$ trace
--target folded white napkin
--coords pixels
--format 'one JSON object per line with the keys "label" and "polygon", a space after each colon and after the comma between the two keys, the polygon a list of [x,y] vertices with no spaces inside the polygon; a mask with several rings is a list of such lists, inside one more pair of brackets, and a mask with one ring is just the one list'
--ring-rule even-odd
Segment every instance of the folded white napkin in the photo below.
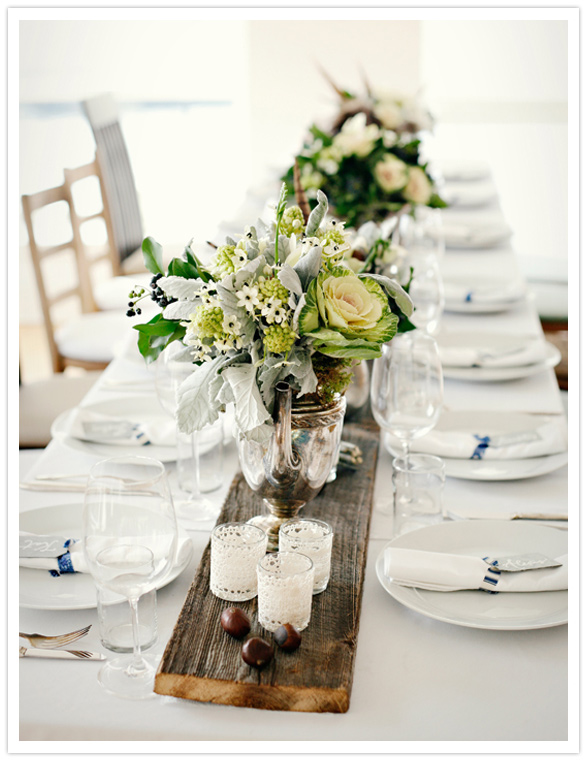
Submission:
{"label": "folded white napkin", "polygon": [[464,459],[505,460],[538,457],[567,451],[567,433],[566,422],[560,417],[532,429],[491,436],[481,429],[477,432],[452,430],[444,431],[436,429],[421,438],[414,440],[411,446],[412,451],[449,458]]}
{"label": "folded white napkin", "polygon": [[[66,541],[62,555],[56,558],[44,557],[19,557],[19,566],[33,569],[48,570],[55,576],[68,573],[85,573],[89,571],[84,551],[83,540],[70,539]],[[191,551],[192,541],[187,534],[179,535],[173,566],[177,566],[183,562]],[[29,537],[34,540],[42,540],[42,536],[38,536],[27,532],[20,532],[19,535]],[[130,538],[127,544],[136,544]],[[169,547],[167,540],[163,544],[165,548]],[[153,545],[149,542],[149,546],[153,549]]]}
{"label": "folded white napkin", "polygon": [[463,590],[488,590],[494,592],[531,592],[563,590],[568,589],[568,575],[567,554],[554,559],[563,566],[512,572],[500,572],[495,570],[482,558],[402,548],[389,547],[384,552],[384,574],[393,582],[402,586],[444,592]]}
{"label": "folded white napkin", "polygon": [[545,358],[546,350],[546,342],[542,339],[526,339],[521,337],[519,342],[513,341],[502,348],[496,348],[489,340],[486,346],[483,345],[483,337],[480,333],[474,345],[452,345],[439,340],[439,350],[442,364],[448,367],[465,367],[504,368],[530,365],[540,362]]}
{"label": "folded white napkin", "polygon": [[517,301],[523,297],[525,293],[525,285],[519,281],[510,282],[502,284],[474,285],[469,285],[461,283],[444,281],[445,298],[448,303],[453,302],[464,303],[485,304],[489,305],[500,302],[512,302]]}
{"label": "folded white napkin", "polygon": [[80,440],[110,445],[139,446],[150,444],[162,446],[174,446],[176,442],[176,426],[175,421],[163,417],[155,423],[145,424],[128,421],[118,417],[112,417],[80,407],[74,410],[70,419],[68,432],[70,436]]}

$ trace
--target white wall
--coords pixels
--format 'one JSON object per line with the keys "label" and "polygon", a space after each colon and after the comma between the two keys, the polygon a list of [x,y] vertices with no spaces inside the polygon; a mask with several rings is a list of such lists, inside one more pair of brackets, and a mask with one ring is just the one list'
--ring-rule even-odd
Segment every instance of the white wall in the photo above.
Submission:
{"label": "white wall", "polygon": [[514,232],[513,245],[524,260],[529,274],[537,260],[553,260],[553,272],[566,270],[568,232],[567,207],[567,88],[567,21],[422,21],[421,25],[422,79],[428,101],[438,116],[438,129],[429,149],[438,157],[466,157],[486,160],[492,169],[505,215]]}
{"label": "white wall", "polygon": [[343,90],[362,92],[361,66],[372,86],[408,92],[416,92],[420,81],[420,44],[419,21],[250,21],[249,27],[250,74],[251,78],[251,122],[253,170],[260,177],[263,165],[286,170],[301,147],[306,131],[312,122],[333,116],[336,112],[338,98],[320,73],[319,66],[323,67]]}

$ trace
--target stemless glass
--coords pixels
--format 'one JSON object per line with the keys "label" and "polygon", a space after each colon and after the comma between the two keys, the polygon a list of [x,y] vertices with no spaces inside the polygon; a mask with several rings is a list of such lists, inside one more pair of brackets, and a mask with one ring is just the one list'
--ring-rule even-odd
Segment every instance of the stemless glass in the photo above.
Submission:
{"label": "stemless glass", "polygon": [[383,347],[382,356],[374,362],[371,389],[371,403],[373,415],[381,428],[398,438],[401,442],[404,460],[408,462],[410,441],[429,433],[437,423],[443,403],[443,375],[438,348],[434,338],[420,330],[415,330],[397,334],[391,342]]}
{"label": "stemless glass", "polygon": [[[176,501],[176,509],[179,522],[187,530],[198,530],[202,528],[201,523],[216,518],[220,507],[204,495],[220,488],[223,482],[224,447],[223,424],[220,420],[202,431],[191,434],[185,434],[176,429],[177,441],[177,464],[176,468],[177,486],[187,498]],[[177,403],[177,392],[180,385],[194,371],[194,365],[179,358],[187,349],[176,341],[164,350],[155,363],[155,385],[160,404],[168,415],[175,418]]]}
{"label": "stemless glass", "polygon": [[169,572],[176,555],[178,530],[171,494],[163,465],[156,460],[138,456],[114,458],[99,462],[91,469],[85,493],[83,523],[84,549],[89,569],[97,584],[126,597],[130,606],[133,626],[134,642],[133,655],[120,657],[106,663],[99,673],[99,680],[103,687],[114,694],[129,698],[146,698],[152,695],[154,679],[160,656],[141,654],[137,606],[139,597],[159,584]]}

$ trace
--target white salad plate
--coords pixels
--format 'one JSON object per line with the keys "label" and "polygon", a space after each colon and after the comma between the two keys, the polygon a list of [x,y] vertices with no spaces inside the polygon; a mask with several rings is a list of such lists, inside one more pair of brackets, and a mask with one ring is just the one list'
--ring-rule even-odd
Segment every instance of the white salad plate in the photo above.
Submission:
{"label": "white salad plate", "polygon": [[[475,460],[464,458],[444,458],[446,477],[479,481],[510,481],[536,477],[550,473],[566,465],[568,461],[568,451],[549,455],[520,459],[508,459]],[[525,413],[490,411],[447,411],[442,413],[435,429],[439,431],[455,431],[492,436],[497,436],[532,431],[552,420],[554,416],[544,416]],[[394,458],[402,454],[401,442],[390,434],[386,434],[384,439],[385,447]]]}
{"label": "white salad plate", "polygon": [[[169,446],[148,444],[131,448],[127,445],[113,445],[81,440],[70,435],[70,420],[75,413],[75,409],[71,409],[59,415],[52,424],[51,433],[53,437],[72,449],[95,454],[106,458],[132,454],[150,457],[165,463],[175,461],[177,456],[177,447]],[[115,398],[85,406],[87,410],[114,418],[118,418],[135,423],[147,424],[155,427],[159,424],[168,427],[171,419],[162,409],[156,396],[150,395],[136,395],[136,396]]]}
{"label": "white salad plate", "polygon": [[567,533],[554,528],[509,521],[472,520],[447,522],[419,529],[397,537],[386,545],[376,560],[376,573],[383,588],[400,603],[425,616],[444,622],[472,628],[498,630],[523,630],[544,628],[566,624],[568,620],[568,591],[493,594],[474,590],[446,592],[431,591],[397,585],[384,575],[384,555],[386,547],[396,547],[481,557],[489,555],[498,557],[513,554],[542,553],[553,559],[567,552]]}
{"label": "white salad plate", "polygon": [[[53,577],[47,570],[19,567],[19,601],[21,607],[48,610],[68,610],[96,608],[96,593],[94,581],[89,573],[75,573]],[[82,534],[82,524],[83,504],[70,504],[42,508],[20,513],[19,530],[27,532],[78,539]],[[186,541],[184,553],[177,563],[160,582],[156,588],[162,588],[177,578],[188,565],[193,553],[193,543],[183,528],[178,527],[180,541]]]}

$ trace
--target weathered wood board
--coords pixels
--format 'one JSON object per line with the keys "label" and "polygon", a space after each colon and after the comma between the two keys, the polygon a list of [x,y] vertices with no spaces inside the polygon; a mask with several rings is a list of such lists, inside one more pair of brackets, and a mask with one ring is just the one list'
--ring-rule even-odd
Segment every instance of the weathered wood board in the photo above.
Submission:
{"label": "weathered wood board", "polygon": [[[343,438],[360,446],[363,452],[363,465],[357,472],[339,468],[337,479],[323,489],[319,496],[303,509],[300,515],[323,519],[333,526],[334,535],[330,581],[326,591],[314,597],[310,625],[302,633],[302,645],[293,653],[282,652],[275,644],[275,658],[262,671],[247,666],[240,657],[241,642],[230,637],[219,625],[222,610],[231,605],[239,606],[249,614],[252,622],[251,636],[261,636],[273,644],[272,635],[257,624],[257,600],[233,604],[218,599],[209,591],[210,545],[206,549],[165,652],[155,680],[155,693],[205,702],[266,709],[308,712],[346,712],[349,707],[360,615],[375,473],[379,441],[379,430],[373,422],[345,425]],[[241,473],[235,477],[217,523],[246,520],[263,511],[261,499],[250,490]]]}

